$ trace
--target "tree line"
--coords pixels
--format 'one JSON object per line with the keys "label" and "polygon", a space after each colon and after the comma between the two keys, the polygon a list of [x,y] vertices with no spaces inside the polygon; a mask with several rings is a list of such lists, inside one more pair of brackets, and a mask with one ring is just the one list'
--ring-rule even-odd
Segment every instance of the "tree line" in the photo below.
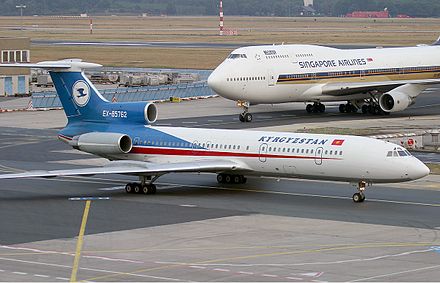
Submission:
{"label": "tree line", "polygon": [[[88,0],[3,0],[0,11],[0,15],[6,16],[19,15],[20,11],[15,5],[23,4],[27,6],[24,10],[24,15],[76,15],[83,13],[99,15],[122,14],[136,14],[147,13],[153,15],[217,15],[219,0],[96,0],[92,1]],[[375,11],[387,8],[392,15],[405,14],[416,17],[440,17],[440,1],[422,0],[314,0],[314,7],[317,15],[328,16],[341,16],[356,10],[371,10]],[[223,0],[225,15],[272,16],[299,16],[303,10],[303,0]]]}

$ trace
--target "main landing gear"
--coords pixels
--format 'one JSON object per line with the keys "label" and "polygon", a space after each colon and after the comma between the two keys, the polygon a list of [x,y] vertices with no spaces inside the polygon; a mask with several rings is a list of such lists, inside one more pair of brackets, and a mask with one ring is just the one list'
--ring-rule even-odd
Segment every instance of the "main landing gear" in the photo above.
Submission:
{"label": "main landing gear", "polygon": [[325,111],[325,105],[319,102],[314,102],[314,104],[308,104],[306,107],[307,114],[308,113],[324,113]]}
{"label": "main landing gear", "polygon": [[138,183],[128,183],[125,187],[125,189],[126,193],[133,194],[140,194],[151,195],[156,194],[157,188],[156,190],[156,185],[152,184],[159,176],[152,178],[150,176],[146,177],[142,176],[140,178],[140,182]]}
{"label": "main landing gear", "polygon": [[251,122],[253,118],[251,113],[249,113],[249,106],[250,106],[249,102],[238,101],[237,104],[240,107],[244,109],[243,113],[239,114],[239,120],[242,122]]}
{"label": "main landing gear", "polygon": [[247,178],[242,175],[234,175],[221,173],[217,175],[217,182],[220,184],[245,184],[247,180]]}
{"label": "main landing gear", "polygon": [[354,202],[359,203],[363,202],[365,199],[364,191],[365,191],[367,185],[365,181],[360,181],[358,184],[358,188],[359,192],[354,194],[353,194],[352,198]]}
{"label": "main landing gear", "polygon": [[356,113],[358,112],[358,108],[350,102],[345,103],[347,104],[340,104],[339,107],[339,112],[342,113]]}

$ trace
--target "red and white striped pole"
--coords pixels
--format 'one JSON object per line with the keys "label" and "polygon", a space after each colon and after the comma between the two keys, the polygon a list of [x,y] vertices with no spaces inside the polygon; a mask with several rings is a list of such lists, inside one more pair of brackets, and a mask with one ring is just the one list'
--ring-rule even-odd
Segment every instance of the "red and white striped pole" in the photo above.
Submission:
{"label": "red and white striped pole", "polygon": [[219,35],[222,36],[223,36],[224,28],[224,23],[223,6],[223,2],[224,1],[220,0],[219,8],[220,20],[219,29],[220,27]]}

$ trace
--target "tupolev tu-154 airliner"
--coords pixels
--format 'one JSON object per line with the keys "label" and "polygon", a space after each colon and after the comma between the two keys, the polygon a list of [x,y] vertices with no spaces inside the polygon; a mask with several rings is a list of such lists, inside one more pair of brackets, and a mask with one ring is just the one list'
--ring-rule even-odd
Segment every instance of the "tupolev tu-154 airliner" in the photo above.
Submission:
{"label": "tupolev tu-154 airliner", "polygon": [[105,166],[66,170],[36,171],[0,175],[0,179],[43,177],[73,176],[78,175],[89,176],[97,174],[125,174],[139,177],[139,182],[128,183],[125,188],[127,193],[155,194],[156,190],[154,183],[159,177],[167,173],[200,172],[217,173],[217,182],[231,184],[244,184],[247,176],[268,176],[341,181],[357,184],[358,190],[353,196],[354,202],[361,202],[365,200],[364,190],[368,184],[387,182],[403,182],[421,178],[429,174],[429,168],[402,147],[391,143],[370,138],[354,136],[234,130],[186,128],[182,127],[155,127],[151,125],[157,118],[157,110],[155,105],[149,102],[111,103],[104,98],[84,74],[83,69],[101,67],[97,64],[84,62],[77,59],[43,62],[35,64],[4,64],[0,66],[43,68],[49,71],[68,120],[67,126],[58,133],[59,139],[76,149],[109,159],[109,165]]}
{"label": "tupolev tu-154 airliner", "polygon": [[432,45],[419,45],[415,47],[352,49],[345,50],[315,45],[272,45],[243,47],[235,50],[215,69],[208,79],[209,86],[220,96],[237,102],[238,106],[244,109],[239,116],[241,122],[252,122],[252,116],[248,107],[257,104],[271,104],[293,102],[305,102],[307,112],[325,112],[325,105],[321,102],[340,101],[348,101],[339,105],[339,112],[344,113],[359,112],[377,114],[386,114],[403,110],[415,103],[416,97],[432,84],[440,84],[440,38]]}

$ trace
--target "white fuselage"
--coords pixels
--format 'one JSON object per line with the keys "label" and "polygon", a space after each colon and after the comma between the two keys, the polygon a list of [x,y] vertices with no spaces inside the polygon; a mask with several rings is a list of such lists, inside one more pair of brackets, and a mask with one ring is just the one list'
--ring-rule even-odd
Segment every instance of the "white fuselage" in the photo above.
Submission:
{"label": "white fuselage", "polygon": [[295,178],[302,178],[356,182],[362,180],[368,182],[398,182],[416,179],[427,175],[430,171],[423,163],[399,146],[391,143],[365,137],[338,135],[324,135],[297,133],[250,131],[232,130],[206,129],[162,127],[146,127],[144,135],[139,133],[133,138],[133,149],[131,153],[123,156],[114,157],[120,159],[132,159],[157,163],[192,162],[199,160],[219,160],[224,159],[234,161],[242,168],[246,168],[242,174],[248,175],[271,176],[283,176]]}
{"label": "white fuselage", "polygon": [[266,104],[292,102],[313,102],[351,100],[369,98],[368,93],[351,93],[347,95],[329,95],[323,94],[323,87],[330,83],[353,83],[436,79],[440,78],[440,46],[420,46],[414,47],[357,49],[343,50],[334,48],[312,45],[275,45],[273,46],[257,46],[240,48],[232,52],[225,61],[216,68],[208,79],[209,86],[219,95],[231,100],[247,102],[251,104]]}

